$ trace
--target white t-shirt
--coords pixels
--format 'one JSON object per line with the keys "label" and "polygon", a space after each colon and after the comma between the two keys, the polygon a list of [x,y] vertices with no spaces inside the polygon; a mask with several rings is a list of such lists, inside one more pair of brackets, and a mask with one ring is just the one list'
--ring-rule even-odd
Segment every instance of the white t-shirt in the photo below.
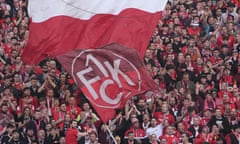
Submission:
{"label": "white t-shirt", "polygon": [[155,134],[157,137],[158,139],[161,135],[162,136],[163,131],[163,127],[162,124],[160,124],[155,127],[150,127],[146,129],[146,133],[147,137],[153,134]]}

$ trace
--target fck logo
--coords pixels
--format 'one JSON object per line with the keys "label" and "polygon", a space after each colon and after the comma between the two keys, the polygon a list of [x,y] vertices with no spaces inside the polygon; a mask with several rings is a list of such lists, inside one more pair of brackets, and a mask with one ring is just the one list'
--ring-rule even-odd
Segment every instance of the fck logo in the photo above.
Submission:
{"label": "fck logo", "polygon": [[[132,62],[120,55],[116,53],[103,49],[95,49],[93,50],[87,50],[83,51],[78,55],[74,59],[72,63],[72,75],[75,81],[79,83],[82,88],[83,86],[87,93],[91,95],[91,102],[100,107],[110,108],[114,108],[119,106],[122,99],[128,97],[131,93],[128,88],[130,87],[136,90],[140,90],[140,85],[141,79],[140,74],[138,70]],[[126,86],[128,90],[123,90]]]}

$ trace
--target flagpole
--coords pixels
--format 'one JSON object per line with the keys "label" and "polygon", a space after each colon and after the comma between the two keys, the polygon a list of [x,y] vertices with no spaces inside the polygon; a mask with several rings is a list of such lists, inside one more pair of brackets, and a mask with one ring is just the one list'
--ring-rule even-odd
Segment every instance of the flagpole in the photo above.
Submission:
{"label": "flagpole", "polygon": [[112,133],[107,124],[106,123],[106,128],[110,136],[114,142],[114,144],[117,144],[117,142],[115,138]]}

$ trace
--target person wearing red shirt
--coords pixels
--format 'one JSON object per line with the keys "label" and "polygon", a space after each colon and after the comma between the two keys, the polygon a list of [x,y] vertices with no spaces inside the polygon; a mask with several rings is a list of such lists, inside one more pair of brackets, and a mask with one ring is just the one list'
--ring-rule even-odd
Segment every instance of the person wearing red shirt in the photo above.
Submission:
{"label": "person wearing red shirt", "polygon": [[25,87],[25,84],[21,81],[20,76],[18,73],[15,73],[13,77],[14,83],[13,81],[13,86],[18,90],[20,91],[21,90]]}
{"label": "person wearing red shirt", "polygon": [[202,144],[208,142],[207,138],[209,131],[209,127],[207,126],[203,126],[201,133],[195,138],[194,143],[197,144]]}
{"label": "person wearing red shirt", "polygon": [[82,137],[87,135],[87,134],[86,132],[80,133],[82,132],[79,132],[77,127],[78,127],[77,121],[72,121],[71,126],[66,133],[66,144],[78,144],[78,140]]}
{"label": "person wearing red shirt", "polygon": [[[27,87],[23,89],[23,93],[24,97],[28,99],[28,102],[36,108],[38,107],[38,99],[35,97],[31,96],[31,93],[30,88]],[[22,105],[23,101],[22,103],[22,99],[19,100],[19,105]]]}
{"label": "person wearing red shirt", "polygon": [[199,24],[199,17],[197,16],[195,16],[192,21],[191,23],[191,27],[190,27],[187,29],[188,31],[189,36],[190,35],[199,36],[200,34],[201,27],[200,29]]}
{"label": "person wearing red shirt", "polygon": [[166,128],[164,135],[163,135],[159,137],[160,141],[161,141],[162,138],[166,138],[168,144],[174,144],[179,142],[179,140],[176,135],[175,128],[174,126],[170,125],[169,124]]}
{"label": "person wearing red shirt", "polygon": [[128,129],[125,133],[125,138],[127,138],[129,131],[133,132],[134,134],[135,139],[138,140],[142,140],[146,138],[146,134],[145,130],[143,130],[140,126],[139,120],[136,118],[132,118],[132,121],[131,119],[133,126]]}
{"label": "person wearing red shirt", "polygon": [[219,64],[223,62],[223,60],[220,56],[220,53],[218,49],[216,47],[213,51],[213,55],[214,56],[210,57],[209,61],[210,60],[214,66],[215,67],[219,65]]}
{"label": "person wearing red shirt", "polygon": [[60,105],[60,111],[58,112],[56,112],[52,114],[53,118],[55,121],[57,126],[61,129],[63,129],[64,123],[63,123],[66,112],[67,114],[66,109],[66,105],[67,104],[63,103]]}
{"label": "person wearing red shirt", "polygon": [[68,100],[69,105],[67,107],[67,113],[69,113],[71,118],[72,119],[76,119],[79,114],[80,114],[81,110],[81,109],[76,103],[75,97],[73,96],[71,96]]}
{"label": "person wearing red shirt", "polygon": [[173,115],[169,112],[168,104],[166,104],[164,103],[161,108],[162,111],[161,112],[157,112],[153,113],[153,116],[157,119],[158,123],[169,124],[171,125],[175,123],[175,119]]}
{"label": "person wearing red shirt", "polygon": [[235,42],[234,36],[230,35],[229,36],[228,30],[226,26],[222,26],[221,30],[221,34],[217,37],[217,45],[221,47],[226,44],[229,48],[230,51],[233,47],[233,45]]}
{"label": "person wearing red shirt", "polygon": [[226,67],[225,67],[222,72],[221,79],[219,81],[219,85],[220,89],[223,89],[223,84],[226,84],[226,88],[233,87],[234,81],[233,82],[233,77],[230,72],[231,72],[230,69],[229,69]]}
{"label": "person wearing red shirt", "polygon": [[195,75],[196,76],[198,76],[201,72],[203,68],[202,65],[203,67],[203,62],[202,58],[198,57],[200,58],[197,58],[197,59],[194,65],[193,64],[194,68],[193,67]]}
{"label": "person wearing red shirt", "polygon": [[54,108],[53,106],[50,110],[50,114],[58,113],[60,110],[60,103],[58,98],[54,98]]}
{"label": "person wearing red shirt", "polygon": [[30,108],[32,112],[34,112],[38,106],[38,100],[37,98],[30,95],[30,93],[31,93],[29,88],[24,88],[23,93],[23,97],[19,99],[19,103],[17,107],[17,113],[20,114],[24,108],[28,107]]}

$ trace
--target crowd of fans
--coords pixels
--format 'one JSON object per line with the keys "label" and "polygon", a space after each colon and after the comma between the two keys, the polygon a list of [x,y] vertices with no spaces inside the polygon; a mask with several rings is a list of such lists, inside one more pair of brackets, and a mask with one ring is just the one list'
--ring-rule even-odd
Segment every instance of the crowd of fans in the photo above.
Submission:
{"label": "crowd of fans", "polygon": [[[240,81],[240,1],[236,0],[170,0],[164,10],[152,37],[143,60],[150,75],[159,86],[160,95],[152,95],[147,97],[136,96],[127,102],[124,109],[116,110],[116,117],[106,124],[102,123],[85,97],[74,83],[69,74],[65,72],[55,58],[47,58],[35,66],[24,64],[20,58],[28,39],[29,18],[27,11],[27,0],[0,0],[0,97],[0,144],[99,144],[114,144],[113,137],[118,144],[187,144],[191,143],[200,144],[238,144],[240,140],[240,95],[239,91]],[[108,131],[112,133],[112,138]]]}

